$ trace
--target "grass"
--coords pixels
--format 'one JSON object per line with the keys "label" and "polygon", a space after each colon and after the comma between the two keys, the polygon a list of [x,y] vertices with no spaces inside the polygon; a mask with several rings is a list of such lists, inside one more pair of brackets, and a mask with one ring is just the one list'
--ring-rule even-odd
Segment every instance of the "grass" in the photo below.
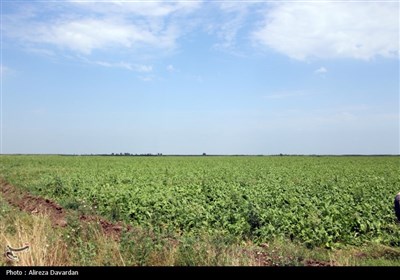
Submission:
{"label": "grass", "polygon": [[62,232],[57,230],[52,230],[49,218],[44,215],[31,215],[19,211],[7,205],[4,200],[1,200],[0,215],[0,241],[3,249],[7,245],[14,247],[22,247],[22,244],[29,243],[30,247],[29,251],[24,251],[17,254],[19,258],[19,262],[10,262],[4,257],[0,259],[0,265],[37,266],[58,266],[69,265],[71,257],[69,253],[67,244],[63,240]]}
{"label": "grass", "polygon": [[118,258],[119,248],[119,244],[105,236],[98,227],[94,225],[90,225],[84,228],[77,234],[72,234],[78,230],[77,223],[69,225],[65,228],[53,228],[49,217],[45,214],[37,214],[33,215],[20,211],[16,208],[9,206],[0,196],[0,242],[4,249],[6,245],[14,247],[22,247],[23,244],[27,243],[31,246],[29,250],[18,253],[19,261],[15,262],[11,262],[4,257],[0,258],[0,265],[5,266],[68,266],[91,265],[112,265],[125,264]]}

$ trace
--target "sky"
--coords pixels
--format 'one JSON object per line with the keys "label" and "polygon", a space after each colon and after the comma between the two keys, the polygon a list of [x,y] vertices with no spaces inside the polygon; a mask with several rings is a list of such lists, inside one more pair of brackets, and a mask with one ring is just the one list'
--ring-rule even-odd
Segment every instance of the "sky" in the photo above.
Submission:
{"label": "sky", "polygon": [[131,1],[1,1],[1,153],[88,154],[94,153],[236,154],[399,154],[399,57],[399,1]]}

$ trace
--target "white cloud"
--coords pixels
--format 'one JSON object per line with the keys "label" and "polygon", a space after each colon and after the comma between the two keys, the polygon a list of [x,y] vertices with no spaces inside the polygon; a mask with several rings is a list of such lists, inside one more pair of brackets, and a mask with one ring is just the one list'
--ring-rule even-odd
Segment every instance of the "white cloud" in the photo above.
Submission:
{"label": "white cloud", "polygon": [[323,74],[328,72],[328,71],[325,67],[321,67],[317,69],[313,72],[316,74]]}
{"label": "white cloud", "polygon": [[[74,2],[61,4],[63,8],[63,13],[59,9],[52,10],[51,6],[38,6],[32,5],[28,14],[22,9],[4,16],[4,36],[19,40],[24,46],[34,49],[48,49],[55,46],[60,50],[67,50],[89,56],[94,50],[135,50],[139,49],[170,50],[175,49],[177,39],[184,34],[185,25],[179,21],[187,19],[188,15],[198,7],[201,3],[179,2],[175,3],[163,2],[139,2],[131,3],[121,2],[99,3]],[[53,13],[51,17],[47,15]]]}
{"label": "white cloud", "polygon": [[237,34],[242,26],[245,16],[245,11],[240,11],[235,14],[231,14],[229,20],[225,21],[219,25],[218,26],[219,29],[217,33],[219,37],[222,41],[220,43],[216,44],[216,47],[221,48],[229,48],[233,47],[236,43]]}
{"label": "white cloud", "polygon": [[[298,2],[260,3],[250,2],[225,2],[203,5],[203,2],[156,1],[144,2],[114,1],[73,2],[73,0],[55,5],[36,4],[27,4],[3,14],[2,30],[5,38],[17,39],[25,49],[38,50],[42,53],[52,55],[65,50],[87,56],[99,51],[133,55],[141,52],[141,59],[149,53],[158,56],[176,49],[180,38],[196,28],[202,28],[220,39],[214,46],[235,53],[251,38],[258,44],[275,50],[296,59],[348,57],[367,60],[376,56],[399,57],[399,15],[397,3],[344,3],[326,2],[322,3]],[[260,16],[265,20],[254,25]],[[196,14],[199,10],[206,14]]]}
{"label": "white cloud", "polygon": [[0,65],[0,76],[4,77],[4,76],[9,74],[13,72],[12,71],[10,68],[3,65]]}
{"label": "white cloud", "polygon": [[78,55],[76,58],[72,57],[72,59],[77,59],[82,62],[93,65],[97,65],[110,68],[118,68],[141,73],[149,73],[153,71],[153,67],[152,65],[140,64],[136,64],[123,61],[117,62],[112,62],[96,60],[91,60],[84,56]]}
{"label": "white cloud", "polygon": [[139,76],[139,79],[145,82],[149,82],[153,81],[155,77],[153,76]]}
{"label": "white cloud", "polygon": [[334,58],[338,57],[368,60],[376,56],[399,57],[399,3],[339,3],[325,2],[323,3],[281,3],[274,5],[267,10],[265,20],[261,27],[252,34],[256,43],[266,46],[295,59],[302,60],[310,58]]}
{"label": "white cloud", "polygon": [[170,66],[169,64],[166,68],[168,72],[174,72],[175,70],[174,66],[170,64]]}
{"label": "white cloud", "polygon": [[184,14],[188,14],[192,12],[200,7],[203,1],[190,2],[166,1],[148,1],[150,2],[142,1],[112,1],[114,2],[106,1],[80,2],[75,2],[72,0],[71,3],[90,12],[94,12],[100,14],[115,14],[124,15],[122,14],[137,15],[147,17],[164,17],[176,13]]}
{"label": "white cloud", "polygon": [[135,71],[145,73],[152,72],[153,68],[151,65],[135,65],[134,68]]}
{"label": "white cloud", "polygon": [[235,48],[237,44],[239,31],[240,32],[245,24],[249,14],[249,9],[257,3],[251,2],[223,2],[219,4],[219,8],[222,13],[220,14],[217,22],[208,28],[211,33],[215,32],[221,41],[214,46],[219,49],[231,50]]}
{"label": "white cloud", "polygon": [[128,70],[133,70],[132,65],[129,63],[123,62],[113,63],[102,61],[96,61],[91,63],[94,64],[106,67],[113,68],[120,68]]}
{"label": "white cloud", "polygon": [[48,44],[54,45],[62,49],[67,49],[81,53],[86,55],[97,49],[120,48],[134,48],[146,46],[151,46],[157,48],[173,48],[178,35],[173,28],[166,29],[158,32],[154,32],[145,26],[141,26],[126,22],[118,22],[110,20],[86,19],[81,20],[67,21],[50,24],[38,24],[20,33],[16,33],[10,36],[17,36],[24,41],[29,43]]}
{"label": "white cloud", "polygon": [[54,57],[55,55],[54,51],[49,50],[45,49],[36,48],[32,47],[28,47],[27,49],[26,47],[26,52],[39,55],[39,56]]}
{"label": "white cloud", "polygon": [[2,75],[7,71],[7,67],[6,67],[2,65],[0,65],[0,74]]}

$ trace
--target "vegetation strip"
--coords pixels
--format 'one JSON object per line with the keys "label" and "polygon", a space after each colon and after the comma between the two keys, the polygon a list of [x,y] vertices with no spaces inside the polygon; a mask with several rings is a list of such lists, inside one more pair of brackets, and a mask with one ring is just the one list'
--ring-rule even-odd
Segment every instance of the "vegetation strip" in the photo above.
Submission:
{"label": "vegetation strip", "polygon": [[[399,169],[400,157],[161,157],[71,157],[49,156],[4,156],[0,157],[0,177],[4,178],[1,191],[11,204],[35,216],[47,215],[61,238],[60,242],[80,249],[73,256],[85,264],[152,265],[350,265],[359,263],[374,264],[376,258],[381,264],[400,265],[399,239],[400,231],[394,212],[393,199],[400,184]],[[5,230],[3,237],[12,240],[6,231],[23,236],[27,231],[26,226],[15,226],[14,218],[0,215],[0,230]],[[20,248],[19,239],[9,243],[6,239],[4,243]],[[100,258],[101,254],[110,255],[111,262]],[[111,250],[107,243],[113,244]]]}

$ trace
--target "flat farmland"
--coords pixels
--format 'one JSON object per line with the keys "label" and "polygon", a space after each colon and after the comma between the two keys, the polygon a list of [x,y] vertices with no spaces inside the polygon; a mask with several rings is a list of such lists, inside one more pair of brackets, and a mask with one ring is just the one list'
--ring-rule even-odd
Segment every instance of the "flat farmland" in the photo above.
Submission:
{"label": "flat farmland", "polygon": [[366,242],[373,242],[390,246],[400,246],[400,233],[393,210],[393,200],[396,193],[400,191],[400,157],[345,157],[277,156],[273,157],[257,156],[175,156],[130,157],[94,156],[0,156],[0,170],[2,179],[16,187],[55,201],[67,209],[87,209],[112,221],[123,221],[133,226],[148,228],[157,233],[172,232],[179,235],[203,233],[226,235],[241,240],[250,240],[258,245],[279,237],[304,244],[309,248],[318,247],[330,248],[342,245],[361,245]]}

